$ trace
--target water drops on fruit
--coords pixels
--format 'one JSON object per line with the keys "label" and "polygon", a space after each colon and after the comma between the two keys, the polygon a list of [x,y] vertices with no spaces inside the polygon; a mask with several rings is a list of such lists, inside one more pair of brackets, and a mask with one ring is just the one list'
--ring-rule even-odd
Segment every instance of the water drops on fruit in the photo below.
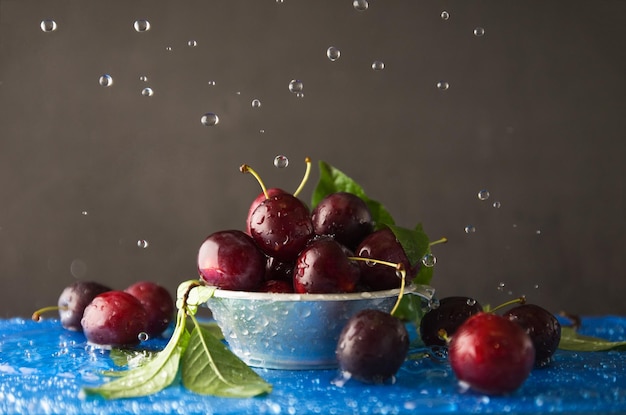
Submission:
{"label": "water drops on fruit", "polygon": [[486,189],[481,189],[477,194],[478,199],[484,201],[490,198],[490,192]]}
{"label": "water drops on fruit", "polygon": [[290,92],[297,94],[303,91],[303,82],[300,80],[295,79],[291,80],[288,87]]}
{"label": "water drops on fruit", "polygon": [[368,0],[354,0],[353,2],[353,6],[355,10],[360,11],[364,11],[368,9],[369,8],[369,4]]}
{"label": "water drops on fruit", "polygon": [[482,37],[485,33],[485,29],[482,27],[476,27],[473,32],[473,34],[477,37]]}
{"label": "water drops on fruit", "polygon": [[251,106],[254,108],[260,108],[261,106],[261,101],[258,99],[253,99],[251,103]]}
{"label": "water drops on fruit", "polygon": [[149,21],[145,19],[139,19],[134,21],[133,26],[136,32],[145,32],[149,30],[150,30],[151,26]]}
{"label": "water drops on fruit", "polygon": [[57,28],[57,24],[55,20],[51,19],[45,19],[41,21],[40,26],[41,30],[44,32],[52,32],[56,30]]}
{"label": "water drops on fruit", "polygon": [[339,59],[341,54],[340,50],[337,47],[331,46],[327,48],[326,54],[329,60],[333,62]]}
{"label": "water drops on fruit", "polygon": [[277,168],[285,168],[288,166],[289,162],[288,157],[284,155],[277,155],[274,159],[274,166]]}
{"label": "water drops on fruit", "polygon": [[150,336],[145,332],[144,333],[143,331],[138,334],[138,339],[140,342],[144,342],[148,340],[149,340]]}
{"label": "water drops on fruit", "polygon": [[149,243],[148,241],[144,239],[141,239],[137,241],[137,246],[140,248],[144,249],[149,247]]}
{"label": "water drops on fruit", "polygon": [[104,74],[100,76],[99,80],[99,84],[104,87],[110,87],[112,84],[113,86],[113,79],[111,75],[107,74]]}
{"label": "water drops on fruit", "polygon": [[384,62],[379,60],[375,60],[372,64],[371,66],[374,71],[382,71],[384,68],[385,70],[385,64]]}
{"label": "water drops on fruit", "polygon": [[449,20],[450,16],[449,12],[444,10],[445,11],[442,11],[440,15],[441,19],[445,21]]}
{"label": "water drops on fruit", "polygon": [[439,81],[436,85],[437,89],[438,89],[442,91],[446,91],[449,89],[450,85],[447,81]]}
{"label": "water drops on fruit", "polygon": [[201,123],[206,126],[214,126],[218,124],[219,122],[219,118],[215,113],[209,112],[204,114],[201,118]]}
{"label": "water drops on fruit", "polygon": [[471,225],[466,225],[464,229],[465,233],[468,234],[474,233],[476,232],[476,228],[475,226],[470,224]]}
{"label": "water drops on fruit", "polygon": [[154,94],[154,92],[152,88],[148,87],[144,88],[143,88],[141,92],[142,96],[148,97],[152,97]]}

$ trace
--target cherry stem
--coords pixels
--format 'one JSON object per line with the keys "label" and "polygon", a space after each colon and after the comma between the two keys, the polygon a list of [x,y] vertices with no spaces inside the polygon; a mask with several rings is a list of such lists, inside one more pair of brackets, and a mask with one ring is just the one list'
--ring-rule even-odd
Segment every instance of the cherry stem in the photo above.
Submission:
{"label": "cherry stem", "polygon": [[44,313],[53,311],[68,310],[68,306],[59,307],[61,306],[48,306],[35,311],[31,316],[32,320],[37,322],[41,320],[41,315]]}
{"label": "cherry stem", "polygon": [[306,168],[305,173],[303,178],[301,182],[298,187],[292,195],[297,197],[300,192],[301,192],[305,185],[308,180],[310,174],[311,168],[311,159],[308,157],[305,158]]}
{"label": "cherry stem", "polygon": [[382,265],[389,266],[396,269],[396,272],[400,274],[401,282],[398,297],[395,304],[390,313],[393,316],[397,309],[398,308],[404,293],[406,276],[406,271],[404,265],[401,263],[395,263],[387,261],[376,259],[364,257],[349,257],[350,260],[364,261],[367,263],[381,264]]}
{"label": "cherry stem", "polygon": [[244,164],[239,167],[240,172],[245,173],[249,173],[253,175],[256,179],[261,187],[266,199],[269,199],[269,195],[266,187],[260,177],[258,173],[248,165]]}
{"label": "cherry stem", "polygon": [[451,339],[445,329],[439,329],[437,333],[438,337],[443,340],[447,343],[449,343]]}
{"label": "cherry stem", "polygon": [[501,304],[490,310],[491,313],[493,313],[500,309],[504,308],[513,304],[525,304],[526,302],[526,298],[525,296],[521,296],[517,298],[506,302]]}
{"label": "cherry stem", "polygon": [[431,242],[429,242],[429,246],[437,245],[438,244],[447,243],[448,241],[449,240],[445,237],[443,237],[439,239]]}

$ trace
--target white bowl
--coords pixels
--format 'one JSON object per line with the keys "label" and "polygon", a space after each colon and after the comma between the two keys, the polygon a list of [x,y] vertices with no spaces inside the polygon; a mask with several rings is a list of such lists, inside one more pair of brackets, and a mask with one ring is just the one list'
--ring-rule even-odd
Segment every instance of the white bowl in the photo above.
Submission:
{"label": "white bowl", "polygon": [[[297,370],[333,368],[337,367],[335,351],[340,333],[346,323],[351,316],[364,309],[377,309],[390,312],[397,300],[399,289],[345,294],[291,294],[232,291],[217,289],[212,297],[206,302],[232,351],[250,366],[264,368]],[[425,310],[433,299],[434,291],[430,286],[418,285],[405,287],[404,296],[414,295],[419,297]]]}

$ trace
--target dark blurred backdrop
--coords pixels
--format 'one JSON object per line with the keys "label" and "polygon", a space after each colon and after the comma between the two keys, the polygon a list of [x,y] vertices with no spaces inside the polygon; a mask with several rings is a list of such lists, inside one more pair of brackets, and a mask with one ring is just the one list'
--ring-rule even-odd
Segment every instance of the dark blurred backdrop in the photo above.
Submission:
{"label": "dark blurred backdrop", "polygon": [[[55,303],[62,288],[76,279],[98,280],[120,289],[142,278],[157,281],[174,291],[180,281],[196,277],[195,259],[199,245],[210,232],[228,228],[243,229],[249,203],[260,189],[252,177],[238,172],[239,164],[250,163],[270,185],[294,190],[302,178],[305,156],[331,163],[357,180],[371,197],[382,202],[402,226],[412,227],[420,221],[433,240],[446,235],[450,243],[433,248],[438,259],[432,284],[440,295],[470,295],[492,305],[522,294],[551,310],[587,314],[626,314],[626,205],[625,200],[626,4],[623,0],[586,1],[370,1],[367,10],[357,10],[351,0],[231,0],[139,1],[0,0],[0,317],[27,316],[36,308]],[[211,111],[220,117],[217,126],[203,126],[200,118]],[[275,169],[272,159],[281,153],[291,161],[286,169]],[[303,97],[289,91],[288,85],[293,78],[303,81]],[[302,196],[308,201],[317,179],[317,167]],[[340,49],[340,58],[332,62],[326,55],[330,45]],[[135,20],[148,20],[149,30],[135,31]],[[113,85],[101,86],[98,79],[108,73]],[[484,201],[476,196],[483,188],[491,195]],[[382,71],[371,68],[374,61],[385,63]]]}

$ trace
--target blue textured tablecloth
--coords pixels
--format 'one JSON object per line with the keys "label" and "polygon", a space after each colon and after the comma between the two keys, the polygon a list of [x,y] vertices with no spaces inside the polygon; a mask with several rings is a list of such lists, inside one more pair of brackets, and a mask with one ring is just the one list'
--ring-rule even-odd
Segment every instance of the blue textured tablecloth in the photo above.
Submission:
{"label": "blue textured tablecloth", "polygon": [[[101,384],[104,380],[98,373],[104,369],[117,369],[106,351],[96,350],[87,346],[83,334],[65,331],[56,320],[45,320],[39,323],[21,319],[0,320],[0,414],[140,414],[344,414],[348,413],[387,414],[421,413],[426,414],[459,413],[626,413],[626,352],[571,352],[558,350],[550,367],[534,370],[522,387],[511,395],[503,397],[489,397],[471,392],[461,392],[448,364],[425,359],[406,362],[398,374],[396,384],[373,386],[351,381],[341,387],[331,384],[338,374],[335,370],[299,371],[257,370],[274,387],[273,392],[267,396],[248,399],[217,398],[189,393],[178,383],[157,394],[148,397],[107,401],[96,397],[81,398],[81,386]],[[613,340],[626,340],[626,317],[605,316],[583,319],[581,333]]]}

